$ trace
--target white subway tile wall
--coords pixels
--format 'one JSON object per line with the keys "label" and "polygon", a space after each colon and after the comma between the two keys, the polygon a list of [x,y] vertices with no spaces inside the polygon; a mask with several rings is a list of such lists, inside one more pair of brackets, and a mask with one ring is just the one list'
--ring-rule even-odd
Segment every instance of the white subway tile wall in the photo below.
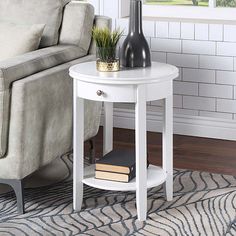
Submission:
{"label": "white subway tile wall", "polygon": [[192,96],[183,96],[183,108],[198,110],[213,111],[217,110],[216,109],[216,100],[213,98],[202,97]]}
{"label": "white subway tile wall", "polygon": [[116,22],[116,28],[121,30],[122,32],[123,30],[123,34],[126,35],[128,34],[129,27],[129,23],[128,19],[124,18],[120,18],[122,19],[117,19]]}
{"label": "white subway tile wall", "polygon": [[207,41],[187,40],[183,40],[183,48],[182,52],[185,53],[195,54],[208,55],[215,55],[216,53],[216,43],[214,42]]}
{"label": "white subway tile wall", "polygon": [[223,39],[223,25],[219,24],[210,24],[209,27],[209,40],[216,41],[222,41]]}
{"label": "white subway tile wall", "polygon": [[207,97],[224,98],[233,99],[233,86],[228,85],[224,85],[208,84],[199,84],[199,96]]}
{"label": "white subway tile wall", "polygon": [[[212,137],[226,138],[227,135],[231,139],[235,139],[232,120],[236,122],[236,26],[233,22],[219,21],[201,21],[170,18],[159,18],[158,15],[155,17],[144,17],[143,26],[143,30],[150,46],[153,60],[164,63],[170,63],[176,65],[180,70],[180,75],[176,80],[174,87],[174,111],[175,121],[178,123],[177,130],[183,126],[183,132],[192,135],[200,135]],[[128,18],[129,0],[105,0],[106,4],[113,6],[109,7],[103,7],[104,0],[87,0],[95,5],[96,10],[96,14],[105,15],[109,15],[113,21],[112,26],[125,29],[124,35],[128,34]],[[163,112],[162,102],[157,102],[147,103],[147,110],[153,112]],[[125,104],[126,109],[134,109],[134,105]],[[209,123],[209,129],[203,128]],[[121,46],[125,36],[120,41]],[[222,124],[219,129],[217,129],[218,124]],[[115,6],[118,8],[113,12]],[[216,122],[210,122],[216,119]],[[214,132],[212,127],[215,127]],[[123,13],[122,9],[125,9]]]}
{"label": "white subway tile wall", "polygon": [[208,40],[209,38],[209,25],[207,24],[195,24],[195,39],[198,40]]}
{"label": "white subway tile wall", "polygon": [[152,57],[152,60],[157,62],[166,63],[167,59],[167,53],[163,52],[153,52],[151,53]]}
{"label": "white subway tile wall", "polygon": [[109,4],[110,2],[110,0],[103,0],[103,4],[100,3],[100,8],[104,8],[102,9],[106,14],[106,16],[108,16],[112,18],[118,18],[119,16],[119,1],[117,0],[113,0],[113,4]]}
{"label": "white subway tile wall", "polygon": [[215,72],[214,70],[200,69],[183,68],[183,81],[186,81],[198,83],[215,83]]}
{"label": "white subway tile wall", "polygon": [[[174,108],[182,108],[183,106],[183,97],[179,95],[174,95],[173,98],[173,102]],[[163,105],[163,100],[159,100],[155,101],[152,101],[150,105],[153,106],[158,107],[162,107]]]}
{"label": "white subway tile wall", "polygon": [[236,43],[222,42],[218,42],[217,45],[217,55],[228,56],[236,56]]}
{"label": "white subway tile wall", "polygon": [[222,112],[232,113],[236,113],[236,100],[222,99],[217,99],[217,111]]}
{"label": "white subway tile wall", "polygon": [[169,22],[169,38],[174,38],[179,39],[181,34],[181,26],[180,22]]}
{"label": "white subway tile wall", "polygon": [[[172,64],[178,66],[180,70],[180,75],[174,83],[174,113],[177,115],[204,116],[220,119],[236,119],[236,26],[232,25],[199,23],[172,21],[145,21],[143,23],[144,32],[151,47],[153,61]],[[128,23],[128,19],[116,19],[116,26],[122,28],[127,27],[124,34],[127,34]],[[148,105],[150,110],[156,111],[161,108],[162,102],[158,101]]]}
{"label": "white subway tile wall", "polygon": [[155,22],[145,21],[143,21],[143,31],[145,36],[148,37],[155,37]]}
{"label": "white subway tile wall", "polygon": [[173,98],[173,103],[175,108],[182,108],[183,106],[183,100],[182,96],[178,95],[174,95]]}
{"label": "white subway tile wall", "polygon": [[151,41],[151,50],[153,51],[170,52],[181,53],[181,40],[175,39],[168,39],[152,38]]}
{"label": "white subway tile wall", "polygon": [[214,56],[208,56],[200,55],[200,62],[199,64],[200,68],[208,69],[223,70],[233,70],[234,66],[233,61],[233,57]]}
{"label": "white subway tile wall", "polygon": [[236,25],[224,25],[224,41],[232,42],[236,42]]}
{"label": "white subway tile wall", "polygon": [[217,71],[216,74],[216,83],[219,84],[235,85],[236,85],[236,72],[226,71]]}
{"label": "white subway tile wall", "polygon": [[167,53],[167,63],[182,67],[197,68],[199,67],[199,57],[196,55],[183,54],[171,53]]}
{"label": "white subway tile wall", "polygon": [[162,22],[156,22],[156,37],[163,38],[168,38],[169,26],[168,22],[164,22],[160,21]]}
{"label": "white subway tile wall", "polygon": [[194,23],[181,23],[181,38],[184,39],[192,39],[193,41],[194,37],[194,33],[195,35],[194,30],[195,27]]}
{"label": "white subway tile wall", "polygon": [[178,81],[174,81],[174,85],[173,85],[175,93],[175,94],[184,95],[191,95],[198,96],[198,83],[194,83]]}

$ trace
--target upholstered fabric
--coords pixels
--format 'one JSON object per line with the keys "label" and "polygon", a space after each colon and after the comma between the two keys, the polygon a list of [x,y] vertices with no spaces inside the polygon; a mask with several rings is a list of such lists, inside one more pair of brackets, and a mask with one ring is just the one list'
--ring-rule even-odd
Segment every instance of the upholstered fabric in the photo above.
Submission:
{"label": "upholstered fabric", "polygon": [[[93,56],[88,56],[83,58],[49,69],[33,75],[21,80],[14,82],[12,89],[11,113],[9,135],[9,151],[7,157],[0,159],[0,178],[4,178],[21,179],[38,169],[41,166],[50,162],[57,157],[72,149],[72,101],[73,85],[72,80],[67,73],[70,66],[86,61],[91,60]],[[97,133],[100,121],[101,107],[101,103],[90,102],[86,102],[85,108],[85,140],[92,137]]]}
{"label": "upholstered fabric", "polygon": [[62,44],[70,44],[75,45],[79,47],[85,51],[87,53],[90,45],[91,39],[91,33],[93,25],[94,17],[94,9],[92,5],[84,2],[71,2],[65,6],[61,31],[59,39],[59,43]]}
{"label": "upholstered fabric", "polygon": [[69,1],[66,0],[0,0],[0,22],[8,22],[20,24],[45,24],[46,26],[41,40],[40,47],[45,47],[55,45],[57,44],[58,40],[59,29],[61,25],[63,9],[64,5]]}
{"label": "upholstered fabric", "polygon": [[0,62],[0,91],[1,91],[9,87],[12,82],[16,80],[21,79],[28,76],[38,72],[66,62],[71,61],[75,59],[86,55],[86,53],[78,47],[71,45],[58,45],[42,49],[22,55],[22,56],[15,57],[9,60],[5,60]]}
{"label": "upholstered fabric", "polygon": [[[94,55],[87,56],[86,46],[81,43],[82,47],[70,45],[53,46],[0,62],[0,158],[0,179],[22,179],[36,170],[40,167],[50,162],[57,157],[71,150],[72,146],[72,80],[68,74],[69,67],[78,63],[94,59]],[[48,43],[48,39],[52,39],[52,34],[55,35],[54,27],[47,27],[54,25],[56,18],[56,12],[59,12],[59,3],[63,5],[70,1],[68,0],[5,0],[0,2],[0,22],[11,18],[23,24],[26,19],[32,24],[31,17],[22,15],[23,20],[19,18],[20,14],[24,14],[24,10],[20,9],[23,2],[27,7],[25,10],[30,10],[31,14],[40,15],[39,11],[44,11],[43,16],[50,14],[50,17],[45,17],[48,24],[46,24],[47,33],[44,37],[43,44]],[[86,102],[85,119],[85,141],[97,134],[100,121],[101,103],[91,102]],[[43,9],[47,4],[51,5],[47,8]],[[32,6],[35,2],[36,4],[32,11]],[[16,15],[10,16],[15,12]],[[48,13],[51,8],[52,12]],[[44,17],[40,17],[45,21]]]}
{"label": "upholstered fabric", "polygon": [[[107,27],[107,28],[111,29],[112,27],[112,22],[111,18],[104,16],[95,16],[94,23],[95,26],[101,28]],[[90,54],[95,54],[96,52],[96,45],[94,40],[92,40],[91,43],[89,51]]]}
{"label": "upholstered fabric", "polygon": [[18,80],[55,66],[68,62],[86,55],[86,53],[78,47],[70,45],[60,45],[39,50],[20,56],[16,57],[12,59],[0,62],[0,126],[0,158],[5,156],[7,151],[8,130],[9,120],[9,115],[11,86],[14,81]]}
{"label": "upholstered fabric", "polygon": [[21,25],[9,23],[0,23],[0,57],[0,61],[4,60],[33,51],[37,49],[39,45],[45,25],[42,24],[38,25]]}

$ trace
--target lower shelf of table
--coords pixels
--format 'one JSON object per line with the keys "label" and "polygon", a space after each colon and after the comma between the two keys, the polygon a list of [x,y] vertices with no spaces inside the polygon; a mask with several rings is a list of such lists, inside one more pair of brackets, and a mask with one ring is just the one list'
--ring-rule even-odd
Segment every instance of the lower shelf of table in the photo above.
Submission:
{"label": "lower shelf of table", "polygon": [[[91,165],[91,166],[85,168],[83,183],[89,186],[96,188],[105,190],[118,191],[135,191],[136,189],[136,178],[135,178],[128,183],[123,183],[111,181],[104,180],[100,180],[95,178],[95,165]],[[150,165],[147,172],[147,189],[152,188],[160,185],[165,182],[166,178],[166,173],[161,167],[157,166]]]}

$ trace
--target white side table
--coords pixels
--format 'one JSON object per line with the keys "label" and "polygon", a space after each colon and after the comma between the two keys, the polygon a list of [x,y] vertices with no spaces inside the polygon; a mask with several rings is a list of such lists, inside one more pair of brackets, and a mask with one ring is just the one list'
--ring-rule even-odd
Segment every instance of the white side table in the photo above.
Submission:
{"label": "white side table", "polygon": [[[83,199],[83,184],[106,190],[121,191],[136,191],[136,202],[138,219],[142,221],[146,220],[147,208],[147,189],[160,185],[164,183],[167,201],[171,201],[173,197],[173,81],[178,75],[178,69],[174,66],[161,63],[153,62],[152,67],[143,69],[122,70],[118,72],[97,72],[95,62],[88,62],[82,64],[76,65],[70,68],[70,75],[74,80],[74,167],[73,206],[75,211],[80,211]],[[135,103],[135,126],[136,178],[128,183],[123,183],[94,179],[94,165],[84,169],[84,99],[104,102],[105,114],[104,137],[104,145],[103,149],[104,155],[113,149],[113,102]],[[161,167],[150,165],[148,169],[146,168],[147,158],[146,123],[146,102],[152,101],[164,99],[163,143],[163,166]]]}

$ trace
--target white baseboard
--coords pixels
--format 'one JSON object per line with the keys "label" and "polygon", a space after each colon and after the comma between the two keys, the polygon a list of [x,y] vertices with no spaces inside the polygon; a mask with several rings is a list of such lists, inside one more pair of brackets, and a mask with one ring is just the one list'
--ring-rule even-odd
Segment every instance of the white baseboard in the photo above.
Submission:
{"label": "white baseboard", "polygon": [[[201,137],[221,139],[228,140],[232,140],[236,141],[236,121],[231,120],[221,119],[206,117],[201,117],[185,115],[174,115],[174,132],[175,134],[195,136]],[[128,109],[114,108],[114,127],[120,128],[133,129],[135,124],[135,119],[134,110]],[[162,116],[161,112],[155,112],[147,111],[147,130],[154,132],[162,132]]]}

